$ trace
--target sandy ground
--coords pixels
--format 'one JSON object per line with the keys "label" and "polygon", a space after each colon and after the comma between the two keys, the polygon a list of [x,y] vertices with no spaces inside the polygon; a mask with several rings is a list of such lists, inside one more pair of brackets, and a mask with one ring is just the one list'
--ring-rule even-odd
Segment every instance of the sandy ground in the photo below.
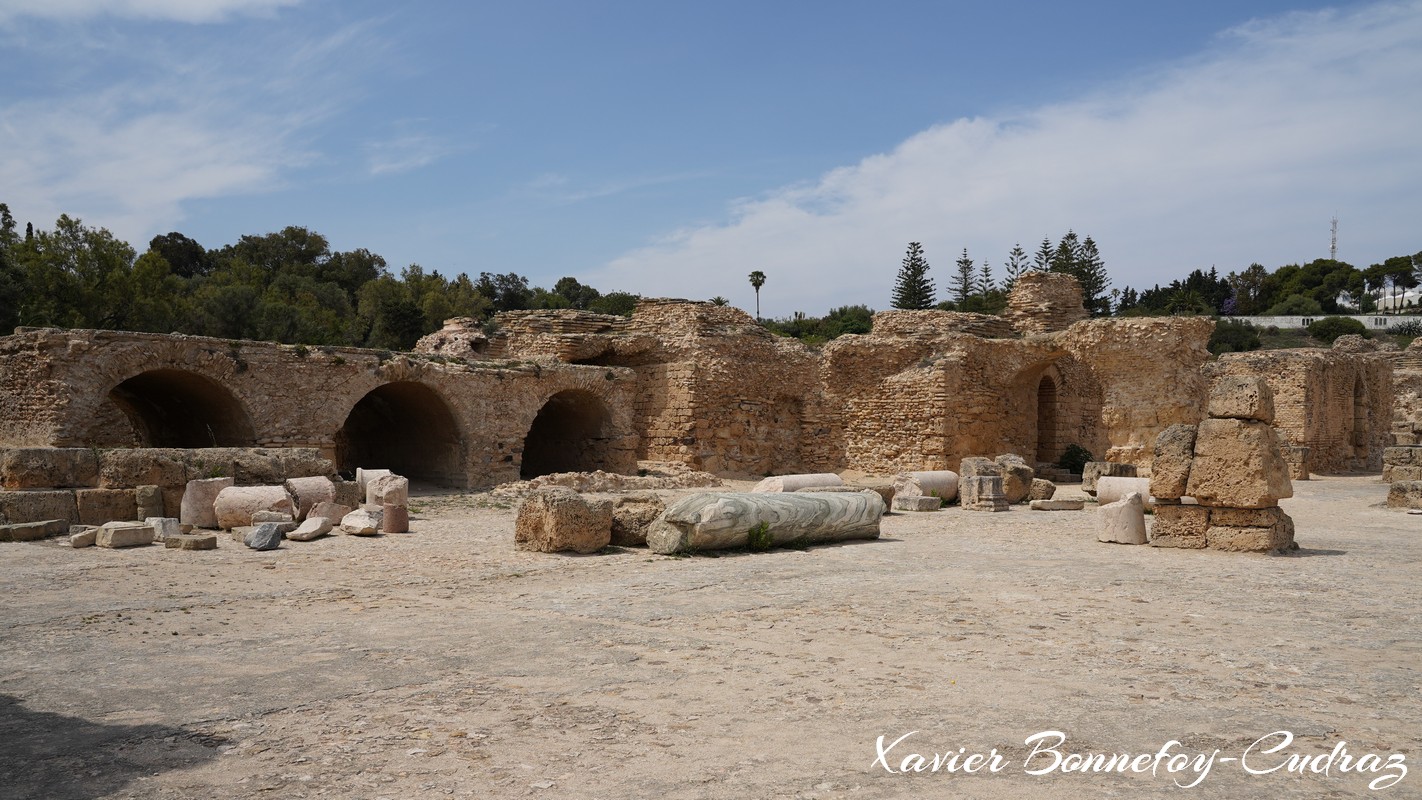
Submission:
{"label": "sandy ground", "polygon": [[[72,550],[56,541],[0,545],[5,612],[0,641],[0,798],[293,798],[317,797],[774,798],[1422,797],[1422,643],[1422,518],[1380,508],[1386,489],[1374,476],[1301,481],[1284,507],[1296,519],[1300,553],[1277,557],[1100,544],[1094,541],[1095,512],[944,512],[888,516],[880,541],[765,553],[677,559],[629,549],[582,557],[521,553],[512,549],[513,512],[478,494],[418,499],[412,534],[365,538],[338,536],[258,554],[225,539],[217,552]],[[1059,754],[1140,753],[1216,754],[1208,772],[1103,774],[1051,771],[1056,755],[1029,756],[1028,736],[1052,729],[1066,734]],[[1381,792],[1367,786],[1382,773],[1288,774],[1286,755],[1326,756],[1342,741],[1351,756],[1401,754],[1410,774]],[[897,773],[906,755],[960,752],[998,753],[1000,771]],[[1253,741],[1278,730],[1296,738],[1279,753],[1244,755]],[[876,764],[876,740],[909,735]]]}

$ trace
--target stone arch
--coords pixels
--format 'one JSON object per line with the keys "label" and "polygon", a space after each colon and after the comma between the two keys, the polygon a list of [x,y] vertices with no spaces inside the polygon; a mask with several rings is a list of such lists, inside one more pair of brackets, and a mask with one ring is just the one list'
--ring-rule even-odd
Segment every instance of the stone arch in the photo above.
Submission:
{"label": "stone arch", "polygon": [[132,442],[141,447],[204,448],[211,447],[245,447],[255,445],[255,435],[250,417],[234,394],[224,385],[208,377],[181,369],[162,368],[145,371],[122,381],[109,391],[107,401],[127,419],[133,430]]}
{"label": "stone arch", "polygon": [[1061,441],[1061,406],[1058,383],[1055,376],[1049,371],[1041,375],[1038,382],[1036,407],[1037,411],[1036,449],[1035,458],[1038,463],[1054,463],[1060,456],[1064,445]]}
{"label": "stone arch", "polygon": [[375,387],[354,404],[336,435],[336,458],[338,471],[349,474],[357,468],[385,468],[411,479],[460,489],[468,483],[463,462],[460,430],[452,410],[440,394],[426,384],[415,381],[395,381]]}
{"label": "stone arch", "polygon": [[520,477],[526,479],[557,472],[584,472],[613,468],[614,462],[609,434],[612,427],[612,413],[602,399],[593,393],[582,389],[568,389],[555,394],[546,401],[531,424],[524,443]]}

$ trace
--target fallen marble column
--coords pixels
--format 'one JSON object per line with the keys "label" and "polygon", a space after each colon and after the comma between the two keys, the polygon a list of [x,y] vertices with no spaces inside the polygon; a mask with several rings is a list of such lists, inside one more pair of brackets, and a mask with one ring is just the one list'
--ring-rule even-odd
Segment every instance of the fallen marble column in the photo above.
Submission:
{"label": "fallen marble column", "polygon": [[797,474],[768,477],[759,482],[751,491],[757,493],[769,493],[790,492],[813,487],[831,487],[844,485],[842,480],[836,473],[817,473],[815,474]]}
{"label": "fallen marble column", "polygon": [[923,471],[901,472],[893,478],[894,496],[935,496],[941,498],[945,503],[950,502],[958,496],[959,474],[950,470],[939,470],[935,471]]}
{"label": "fallen marble column", "polygon": [[739,493],[717,492],[691,495],[673,504],[648,528],[647,543],[652,552],[666,554],[689,551],[741,548],[750,545],[753,528],[761,546],[821,543],[845,540],[878,538],[884,506],[880,494],[868,490],[856,493]]}
{"label": "fallen marble column", "polygon": [[336,494],[335,482],[324,476],[290,478],[283,485],[295,501],[296,509],[294,517],[297,521],[305,520],[315,505],[322,502],[333,502]]}
{"label": "fallen marble column", "polygon": [[1150,494],[1151,479],[1136,477],[1101,476],[1097,484],[1096,497],[1101,506],[1119,501],[1132,492],[1141,494],[1145,508],[1154,509],[1154,499]]}
{"label": "fallen marble column", "polygon": [[217,518],[214,507],[217,496],[223,490],[234,486],[234,479],[229,477],[202,479],[187,482],[180,506],[180,522],[200,528],[217,528]]}
{"label": "fallen marble column", "polygon": [[284,486],[235,486],[223,489],[218,493],[214,505],[217,527],[227,530],[238,527],[253,525],[253,513],[260,511],[276,511],[290,514],[295,510],[291,498]]}

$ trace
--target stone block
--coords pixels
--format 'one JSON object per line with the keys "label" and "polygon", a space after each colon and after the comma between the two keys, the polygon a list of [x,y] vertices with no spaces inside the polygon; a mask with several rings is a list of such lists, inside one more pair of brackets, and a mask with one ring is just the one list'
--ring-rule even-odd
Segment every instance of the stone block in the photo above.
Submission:
{"label": "stone block", "polygon": [[947,504],[957,498],[959,490],[959,474],[949,470],[935,470],[933,471],[911,471],[898,473],[893,480],[889,502],[898,495],[917,496],[937,496]]}
{"label": "stone block", "polygon": [[[1309,457],[1311,448],[1304,446],[1281,445],[1282,452],[1288,467],[1289,476],[1291,480],[1311,480],[1311,470]],[[1422,478],[1422,468],[1418,468],[1418,475]]]}
{"label": "stone block", "polygon": [[387,533],[405,533],[409,531],[409,514],[407,506],[384,503],[382,507],[381,531]]}
{"label": "stone block", "polygon": [[163,540],[166,548],[185,550],[217,550],[218,535],[214,533],[208,534],[180,534]]}
{"label": "stone block", "polygon": [[1008,510],[1009,504],[1002,488],[1003,480],[999,475],[986,476],[976,475],[963,477],[960,482],[960,506],[966,510],[995,512]]}
{"label": "stone block", "polygon": [[278,485],[270,486],[234,486],[222,489],[217,495],[214,505],[217,527],[228,529],[252,524],[252,515],[258,511],[276,511],[290,514],[294,513],[294,506],[284,486]]}
{"label": "stone block", "polygon": [[754,492],[792,492],[809,487],[834,486],[843,486],[843,480],[836,473],[817,473],[813,474],[796,474],[767,477],[755,485],[750,491]]}
{"label": "stone block", "polygon": [[1078,499],[1039,499],[1030,501],[1029,506],[1031,510],[1040,511],[1078,511],[1083,510],[1086,501]]}
{"label": "stone block", "polygon": [[336,493],[335,483],[325,476],[311,476],[287,479],[284,483],[287,492],[293,497],[296,507],[295,517],[298,521],[303,520],[310,514],[312,508],[318,503],[335,501]]}
{"label": "stone block", "polygon": [[282,511],[258,510],[251,513],[251,525],[258,525],[264,523],[292,523],[296,521],[291,513]]}
{"label": "stone block", "polygon": [[1407,481],[1394,481],[1389,487],[1386,504],[1390,508],[1407,508],[1411,509],[1422,508],[1422,480],[1409,480]]}
{"label": "stone block", "polygon": [[53,536],[61,535],[68,532],[69,524],[67,520],[47,520],[27,523],[19,523],[0,525],[0,542],[16,542],[37,541]]}
{"label": "stone block", "polygon": [[363,468],[357,467],[356,472],[356,483],[363,498],[366,494],[367,486],[369,481],[375,478],[394,474],[390,469],[381,469]]}
{"label": "stone block", "polygon": [[1040,478],[1034,478],[1028,496],[1029,501],[1044,501],[1051,500],[1055,494],[1057,488],[1055,483],[1049,480]]}
{"label": "stone block", "polygon": [[137,521],[137,507],[134,489],[77,489],[75,495],[80,522],[84,524],[101,525],[113,521]]}
{"label": "stone block", "polygon": [[1260,508],[1276,506],[1281,499],[1293,496],[1287,465],[1283,458],[1275,430],[1263,421],[1232,419],[1207,419],[1198,426],[1194,456],[1186,493],[1203,505],[1242,508]]}
{"label": "stone block", "polygon": [[341,480],[334,482],[335,492],[334,503],[352,509],[358,508],[364,500],[364,489],[355,482]]}
{"label": "stone block", "polygon": [[1146,544],[1148,540],[1144,516],[1145,504],[1141,494],[1137,492],[1130,492],[1122,499],[1100,506],[1099,511],[1101,529],[1097,541],[1112,543],[1129,544]]}
{"label": "stone block", "polygon": [[1251,527],[1272,527],[1288,518],[1281,508],[1276,507],[1264,508],[1237,508],[1219,507],[1211,510],[1210,521],[1210,526]]}
{"label": "stone block", "polygon": [[324,517],[336,523],[354,510],[354,507],[332,502],[326,503],[317,503],[308,512],[307,518],[316,517]]}
{"label": "stone block", "polygon": [[1123,498],[1129,493],[1134,492],[1141,494],[1146,508],[1153,509],[1155,505],[1150,494],[1151,478],[1104,476],[1098,479],[1096,496],[1099,503],[1104,504],[1115,502]]}
{"label": "stone block", "polygon": [[1211,508],[1197,505],[1157,504],[1154,510],[1153,519],[1150,531],[1150,545],[1157,547],[1168,547],[1192,549],[1198,549],[1206,547],[1206,532],[1210,523]]}
{"label": "stone block", "polygon": [[135,498],[137,506],[136,518],[141,519],[149,517],[164,517],[163,495],[161,487],[154,485],[143,485],[135,488]]}
{"label": "stone block", "polygon": [[181,502],[185,492],[185,486],[163,487],[161,491],[162,497],[162,511],[161,516],[170,517],[181,519]]}
{"label": "stone block", "polygon": [[997,462],[992,459],[983,457],[968,457],[961,460],[959,474],[960,480],[969,477],[985,477],[996,476],[1001,477],[1001,470]]}
{"label": "stone block", "polygon": [[1266,381],[1259,377],[1226,375],[1218,378],[1211,389],[1208,404],[1208,416],[1215,419],[1227,419],[1250,420],[1272,425],[1274,419],[1274,400],[1272,391]]}
{"label": "stone block", "polygon": [[144,524],[153,527],[156,541],[165,541],[169,538],[182,535],[181,526],[178,519],[165,517],[147,517],[143,519]]}
{"label": "stone block", "polygon": [[136,522],[111,522],[99,526],[95,541],[95,546],[107,548],[122,548],[148,545],[153,543],[155,539],[155,532],[152,527]]}
{"label": "stone block", "polygon": [[1134,464],[1093,461],[1083,465],[1081,490],[1090,495],[1095,496],[1097,491],[1097,483],[1101,477],[1136,477],[1137,471]]}
{"label": "stone block", "polygon": [[995,461],[1003,478],[1003,491],[1009,503],[1014,504],[1022,502],[1028,499],[1036,471],[1022,457],[1015,454],[1005,454],[997,457]]}
{"label": "stone block", "polygon": [[[91,526],[71,526],[71,531],[69,537],[70,546],[74,548],[78,548],[94,546],[97,538],[98,528]],[[74,530],[75,527],[81,528],[78,530]]]}
{"label": "stone block", "polygon": [[651,524],[665,509],[665,504],[658,496],[649,493],[621,497],[615,501],[612,514],[611,544],[626,547],[638,547],[646,545],[647,531]]}
{"label": "stone block", "polygon": [[318,448],[283,448],[275,452],[285,478],[299,476],[323,476],[329,479],[335,478],[336,472],[335,465],[329,458],[323,457]]}
{"label": "stone block", "polygon": [[333,528],[333,523],[329,517],[310,515],[298,527],[286,534],[287,539],[295,541],[310,541],[329,534]]}
{"label": "stone block", "polygon": [[215,506],[216,500],[220,492],[235,485],[232,477],[219,477],[193,480],[187,483],[182,499],[179,516],[181,522],[201,528],[218,528]]}
{"label": "stone block", "polygon": [[391,474],[373,478],[367,481],[366,488],[366,504],[383,506],[387,505],[404,507],[408,506],[409,480],[403,476]]}
{"label": "stone block", "polygon": [[[613,504],[606,500],[588,500],[569,489],[554,488],[541,490],[529,496],[519,508],[515,526],[515,544],[518,549],[545,552],[570,551],[580,553],[594,553],[611,543]],[[793,493],[785,497],[797,497]]]}
{"label": "stone block", "polygon": [[896,494],[892,505],[893,511],[916,512],[939,511],[943,504],[942,498],[929,495],[904,495]]}
{"label": "stone block", "polygon": [[279,452],[261,449],[231,448],[234,477],[238,485],[260,485],[269,486],[282,484],[287,477]]}
{"label": "stone block", "polygon": [[0,449],[0,488],[12,490],[54,488],[93,487],[97,485],[98,463],[96,452],[89,448],[22,447]]}
{"label": "stone block", "polygon": [[1422,447],[1412,446],[1392,446],[1383,448],[1383,465],[1400,466],[1422,466]]}
{"label": "stone block", "polygon": [[1154,444],[1149,493],[1157,499],[1175,499],[1185,495],[1194,452],[1197,429],[1196,425],[1176,424],[1168,427],[1157,436]]}
{"label": "stone block", "polygon": [[244,536],[244,544],[253,550],[264,551],[278,549],[284,535],[279,523],[267,522],[256,525]]}
{"label": "stone block", "polygon": [[1207,544],[1210,549],[1237,552],[1268,552],[1287,549],[1293,542],[1279,526],[1265,528],[1253,527],[1218,526],[1212,524],[1207,533]]}
{"label": "stone block", "polygon": [[187,465],[188,451],[164,448],[121,448],[101,451],[98,457],[99,484],[101,488],[132,488],[144,485],[171,486],[183,486],[189,478]]}
{"label": "stone block", "polygon": [[349,535],[366,536],[373,536],[379,533],[382,520],[381,512],[372,512],[363,508],[351,512],[341,519],[339,527],[342,532]]}
{"label": "stone block", "polygon": [[21,490],[19,491],[0,491],[0,524],[13,524],[42,521],[53,519],[65,519],[71,524],[80,522],[75,493],[71,490]]}

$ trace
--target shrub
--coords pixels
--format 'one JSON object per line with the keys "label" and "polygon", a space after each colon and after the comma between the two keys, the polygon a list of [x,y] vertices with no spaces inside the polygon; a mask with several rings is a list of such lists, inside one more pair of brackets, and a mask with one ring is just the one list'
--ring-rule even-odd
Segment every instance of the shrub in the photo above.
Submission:
{"label": "shrub", "polygon": [[1257,329],[1247,322],[1227,319],[1221,319],[1217,323],[1208,343],[1208,350],[1215,355],[1227,352],[1244,352],[1259,349],[1262,345]]}
{"label": "shrub", "polygon": [[1318,315],[1324,313],[1318,301],[1300,294],[1292,294],[1280,302],[1269,308],[1263,315],[1268,316],[1305,316]]}
{"label": "shrub", "polygon": [[1340,336],[1351,334],[1361,335],[1365,338],[1370,338],[1370,334],[1362,322],[1346,317],[1333,316],[1320,319],[1314,322],[1307,327],[1308,334],[1315,339],[1330,345]]}
{"label": "shrub", "polygon": [[747,549],[752,552],[763,552],[772,548],[773,539],[768,522],[762,522],[748,529]]}
{"label": "shrub", "polygon": [[1074,474],[1080,474],[1086,463],[1093,460],[1092,454],[1079,444],[1072,443],[1067,447],[1055,465]]}
{"label": "shrub", "polygon": [[1400,336],[1414,337],[1422,336],[1422,321],[1410,320],[1401,323],[1395,324],[1387,328],[1386,332],[1391,335]]}

